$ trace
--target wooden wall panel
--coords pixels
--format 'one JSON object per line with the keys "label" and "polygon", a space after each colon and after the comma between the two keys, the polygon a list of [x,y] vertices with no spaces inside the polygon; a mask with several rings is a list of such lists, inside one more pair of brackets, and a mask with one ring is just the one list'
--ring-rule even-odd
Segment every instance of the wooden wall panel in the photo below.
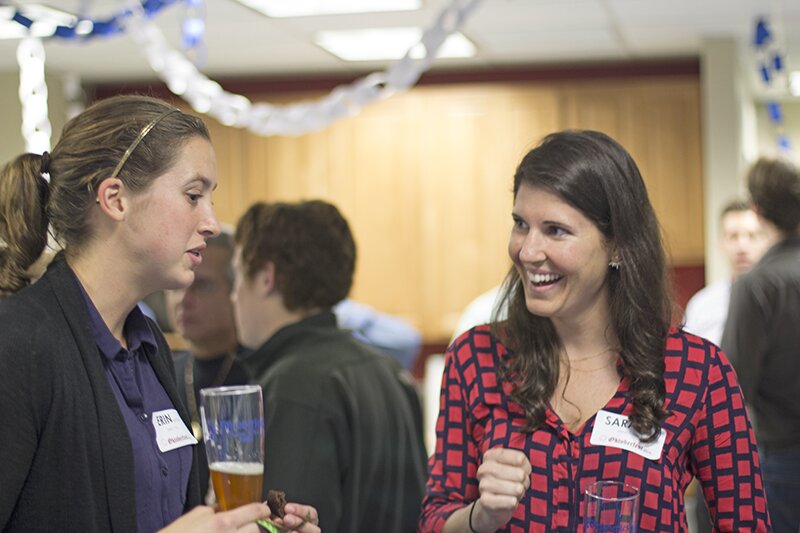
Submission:
{"label": "wooden wall panel", "polygon": [[[321,131],[297,137],[263,137],[209,123],[218,158],[220,186],[214,198],[221,221],[232,224],[252,202],[321,198],[334,202],[349,220],[360,249],[353,297],[379,309],[406,317],[422,330],[427,343],[446,342],[462,309],[472,298],[501,281],[510,265],[506,250],[511,218],[513,172],[521,157],[547,133],[568,127],[601,129],[629,148],[640,165],[677,261],[702,260],[702,231],[692,230],[702,219],[699,134],[698,83],[695,76],[690,79],[645,81],[616,80],[608,83],[474,84],[419,87],[369,107],[356,117],[342,120]],[[281,99],[309,98],[305,94]]]}
{"label": "wooden wall panel", "polygon": [[574,86],[564,86],[561,91],[566,127],[596,129],[609,134],[625,146],[636,160],[647,186],[649,195],[660,221],[673,265],[678,266],[703,264],[704,258],[704,246],[702,193],[702,169],[700,137],[699,84],[695,78],[686,79],[650,81],[616,81]]}

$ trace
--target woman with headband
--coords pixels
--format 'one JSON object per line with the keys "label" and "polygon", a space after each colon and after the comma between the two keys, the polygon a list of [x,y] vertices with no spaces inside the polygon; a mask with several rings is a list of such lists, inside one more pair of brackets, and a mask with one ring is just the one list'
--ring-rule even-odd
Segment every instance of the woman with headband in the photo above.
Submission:
{"label": "woman with headband", "polygon": [[[0,531],[152,532],[170,525],[169,531],[258,531],[255,520],[270,515],[265,504],[253,504],[218,515],[203,506],[180,517],[201,502],[192,445],[172,448],[159,441],[151,419],[157,411],[176,410],[185,427],[188,416],[178,398],[169,348],[156,325],[144,316],[136,305],[143,297],[158,290],[184,288],[192,282],[208,238],[220,232],[210,199],[216,184],[216,162],[207,130],[201,120],[150,97],[121,96],[98,102],[67,123],[52,154],[22,154],[0,171],[0,410]],[[303,533],[318,532],[315,509],[290,503],[284,523]],[[62,248],[39,281],[31,285],[30,268],[45,249],[50,234]]]}

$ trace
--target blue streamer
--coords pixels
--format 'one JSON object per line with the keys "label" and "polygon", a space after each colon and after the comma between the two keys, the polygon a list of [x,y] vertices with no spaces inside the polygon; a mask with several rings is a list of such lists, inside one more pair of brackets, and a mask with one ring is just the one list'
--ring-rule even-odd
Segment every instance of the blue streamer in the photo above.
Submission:
{"label": "blue streamer", "polygon": [[[124,29],[124,20],[133,14],[129,8],[121,11],[114,16],[106,20],[92,20],[92,30],[83,35],[79,35],[76,30],[77,24],[90,19],[76,15],[78,22],[73,26],[66,26],[60,25],[56,27],[51,37],[67,39],[80,39],[85,40],[95,37],[106,37],[122,33]],[[164,8],[174,4],[177,0],[141,0],[141,6],[146,16],[150,17],[154,16]],[[29,29],[35,21],[24,15],[18,8],[11,19]]]}
{"label": "blue streamer", "polygon": [[767,65],[763,63],[762,63],[759,69],[762,81],[766,83],[767,84],[769,84],[771,80],[771,74],[769,69]]}
{"label": "blue streamer", "polygon": [[779,52],[775,52],[773,56],[772,61],[772,67],[775,72],[781,72],[783,69],[783,56]]}
{"label": "blue streamer", "polygon": [[770,120],[775,124],[781,124],[783,120],[783,116],[782,111],[780,104],[776,101],[771,101],[767,103],[767,108]]}
{"label": "blue streamer", "polygon": [[757,22],[755,31],[754,42],[755,46],[759,48],[767,44],[771,41],[772,37],[771,33],[764,18],[759,18]]}

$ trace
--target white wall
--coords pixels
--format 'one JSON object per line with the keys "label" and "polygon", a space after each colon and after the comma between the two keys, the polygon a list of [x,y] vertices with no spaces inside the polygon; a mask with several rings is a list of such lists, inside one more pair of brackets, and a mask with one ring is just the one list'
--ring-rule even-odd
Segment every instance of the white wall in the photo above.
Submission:
{"label": "white wall", "polygon": [[[765,102],[760,101],[755,104],[754,116],[757,123],[759,155],[774,157],[780,154],[777,144],[778,127],[770,121]],[[791,152],[790,156],[796,164],[800,162],[798,155],[800,151],[800,101],[787,101],[780,102],[783,113],[782,130],[789,138],[791,145]]]}
{"label": "white wall", "polygon": [[747,54],[742,45],[733,38],[710,38],[705,41],[701,58],[701,70],[703,138],[705,245],[706,255],[705,267],[706,282],[710,283],[729,275],[728,268],[718,249],[719,214],[725,204],[737,197],[744,197],[745,191],[743,180],[747,167],[758,151],[757,143],[758,135],[753,103],[749,88],[749,74],[747,70]]}

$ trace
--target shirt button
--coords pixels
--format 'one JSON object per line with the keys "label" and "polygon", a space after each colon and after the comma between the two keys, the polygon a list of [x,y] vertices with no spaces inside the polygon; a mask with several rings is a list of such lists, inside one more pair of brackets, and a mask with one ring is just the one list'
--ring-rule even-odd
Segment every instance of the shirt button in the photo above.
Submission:
{"label": "shirt button", "polygon": [[142,422],[146,422],[148,418],[148,415],[145,413],[141,413],[139,416],[139,418]]}
{"label": "shirt button", "polygon": [[168,467],[166,466],[162,466],[161,468],[161,472],[163,477],[167,477],[168,473]]}

